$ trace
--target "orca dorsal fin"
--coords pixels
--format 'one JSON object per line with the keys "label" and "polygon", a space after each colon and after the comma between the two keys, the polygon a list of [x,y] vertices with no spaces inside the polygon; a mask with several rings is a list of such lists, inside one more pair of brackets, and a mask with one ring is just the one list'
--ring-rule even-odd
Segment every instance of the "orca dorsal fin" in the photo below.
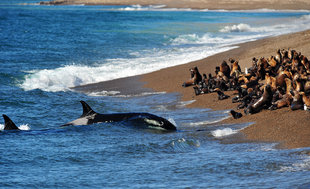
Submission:
{"label": "orca dorsal fin", "polygon": [[80,101],[81,105],[82,103],[83,109],[83,114],[80,116],[83,117],[90,115],[96,114],[96,112],[92,110],[92,108],[84,101]]}
{"label": "orca dorsal fin", "polygon": [[19,129],[9,117],[4,114],[2,115],[4,119],[5,123],[4,128],[4,130],[19,130]]}

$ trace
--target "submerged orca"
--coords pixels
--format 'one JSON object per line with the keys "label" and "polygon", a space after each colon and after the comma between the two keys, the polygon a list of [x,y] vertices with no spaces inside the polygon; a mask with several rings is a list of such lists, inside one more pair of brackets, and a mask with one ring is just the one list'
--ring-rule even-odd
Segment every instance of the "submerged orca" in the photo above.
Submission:
{"label": "submerged orca", "polygon": [[124,121],[137,120],[141,120],[145,123],[152,127],[162,129],[175,131],[176,127],[171,123],[167,120],[161,117],[148,113],[122,113],[104,114],[100,114],[93,111],[91,107],[85,102],[84,101],[80,101],[83,107],[83,114],[77,119],[63,125],[61,126],[80,125],[88,125],[96,123],[109,122],[117,122]]}
{"label": "submerged orca", "polygon": [[14,123],[7,115],[3,114],[2,116],[3,116],[5,122],[4,129],[5,130],[20,130]]}

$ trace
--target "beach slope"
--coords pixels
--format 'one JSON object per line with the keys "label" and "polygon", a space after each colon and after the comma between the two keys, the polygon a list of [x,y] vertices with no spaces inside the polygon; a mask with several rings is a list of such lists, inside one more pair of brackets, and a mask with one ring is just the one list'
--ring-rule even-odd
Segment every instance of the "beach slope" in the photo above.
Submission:
{"label": "beach slope", "polygon": [[[232,103],[231,98],[222,101],[218,101],[216,93],[207,94],[196,96],[192,87],[183,88],[181,84],[190,77],[189,69],[197,65],[201,73],[210,73],[214,74],[215,67],[220,65],[222,61],[231,58],[238,60],[242,70],[246,67],[251,67],[253,57],[269,57],[275,54],[278,49],[285,49],[292,48],[310,58],[310,30],[301,32],[263,39],[251,42],[240,44],[238,48],[211,56],[201,60],[178,66],[164,69],[151,73],[142,76],[142,81],[146,82],[145,87],[153,89],[157,91],[176,92],[182,94],[182,100],[186,101],[191,100],[196,101],[188,106],[191,107],[212,108],[213,110],[236,109],[237,105]],[[256,114],[244,116],[240,119],[236,120],[230,118],[223,123],[233,123],[254,122],[254,124],[243,130],[249,140],[255,141],[278,142],[282,142],[281,146],[288,148],[310,147],[310,112],[300,110],[292,111],[288,107],[274,111],[266,110]],[[226,92],[232,96],[232,92]]]}

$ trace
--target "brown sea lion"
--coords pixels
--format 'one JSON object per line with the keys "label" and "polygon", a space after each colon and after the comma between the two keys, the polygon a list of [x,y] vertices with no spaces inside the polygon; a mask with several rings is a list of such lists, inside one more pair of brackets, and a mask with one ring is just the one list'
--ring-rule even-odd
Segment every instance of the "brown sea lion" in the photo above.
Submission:
{"label": "brown sea lion", "polygon": [[230,68],[228,65],[226,61],[223,61],[221,65],[220,66],[220,72],[222,72],[225,76],[229,78],[230,76],[230,71],[231,73]]}
{"label": "brown sea lion", "polygon": [[310,94],[310,81],[306,81],[304,85],[304,91],[306,94],[306,95]]}
{"label": "brown sea lion", "polygon": [[278,64],[279,63],[275,60],[274,56],[272,56],[267,60],[269,65],[273,68],[275,68]]}
{"label": "brown sea lion", "polygon": [[235,76],[235,77],[239,77],[239,76],[241,73],[241,69],[239,65],[238,61],[234,61],[231,66],[231,68],[230,77]]}
{"label": "brown sea lion", "polygon": [[259,59],[257,63],[257,67],[256,76],[260,78],[261,80],[265,80],[266,70],[268,66],[268,64],[265,58],[263,58],[263,57]]}
{"label": "brown sea lion", "polygon": [[285,78],[289,78],[288,77],[284,71],[280,72],[276,77],[276,86],[283,87],[287,86],[286,85]]}
{"label": "brown sea lion", "polygon": [[182,84],[183,87],[186,87],[197,84],[201,81],[202,81],[202,77],[198,70],[198,67],[195,67],[190,69],[191,77],[190,79]]}
{"label": "brown sea lion", "polygon": [[292,99],[292,95],[290,94],[286,94],[284,95],[283,95],[282,99],[281,99],[277,101],[273,104],[273,107],[276,107],[276,109],[281,109],[279,108],[290,106]]}
{"label": "brown sea lion", "polygon": [[286,86],[286,94],[291,94],[292,89],[293,90],[292,86],[292,82],[289,78],[285,78]]}
{"label": "brown sea lion", "polygon": [[293,78],[293,85],[296,91],[301,92],[299,91],[303,91],[303,86],[300,74],[296,73]]}
{"label": "brown sea lion", "polygon": [[265,86],[264,87],[268,85],[270,85],[273,92],[275,92],[277,90],[276,79],[276,78],[271,76],[267,73],[266,72],[265,81],[266,79]]}
{"label": "brown sea lion", "polygon": [[272,99],[273,95],[272,94],[272,90],[270,85],[266,85],[264,89],[264,93],[263,94],[257,101],[252,104],[251,104],[243,111],[247,114],[252,114],[260,112],[265,106],[269,107],[271,104]]}
{"label": "brown sea lion", "polygon": [[278,63],[278,64],[282,64],[282,55],[280,50],[279,48],[276,54],[275,59]]}
{"label": "brown sea lion", "polygon": [[293,99],[290,107],[292,111],[293,110],[296,110],[303,109],[303,104],[302,97],[299,92],[295,90],[294,92],[293,90]]}

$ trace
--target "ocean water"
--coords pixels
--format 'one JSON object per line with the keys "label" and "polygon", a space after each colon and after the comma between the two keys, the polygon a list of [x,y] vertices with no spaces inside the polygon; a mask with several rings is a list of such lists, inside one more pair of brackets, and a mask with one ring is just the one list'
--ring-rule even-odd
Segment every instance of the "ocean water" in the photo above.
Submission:
{"label": "ocean water", "polygon": [[[0,131],[0,188],[7,188],[248,188],[310,188],[310,167],[309,148],[281,150],[275,148],[276,144],[264,143],[233,143],[240,136],[239,131],[251,124],[219,124],[219,121],[229,117],[228,110],[216,111],[209,109],[188,109],[184,106],[193,101],[181,102],[178,94],[157,93],[123,97],[116,92],[103,91],[96,94],[84,94],[72,91],[71,87],[145,73],[171,66],[182,64],[237,47],[238,43],[302,30],[310,28],[310,13],[306,11],[280,11],[266,10],[244,11],[217,11],[182,9],[166,9],[162,6],[38,6],[36,1],[2,0],[0,6],[0,114],[6,114],[24,131],[18,132]],[[87,101],[98,113],[131,112],[149,112],[166,118],[177,125],[178,131],[166,133],[154,130],[138,129],[131,122],[109,123],[61,128],[61,125],[79,117],[82,112],[80,100]],[[0,121],[0,129],[3,128],[3,121]]]}

